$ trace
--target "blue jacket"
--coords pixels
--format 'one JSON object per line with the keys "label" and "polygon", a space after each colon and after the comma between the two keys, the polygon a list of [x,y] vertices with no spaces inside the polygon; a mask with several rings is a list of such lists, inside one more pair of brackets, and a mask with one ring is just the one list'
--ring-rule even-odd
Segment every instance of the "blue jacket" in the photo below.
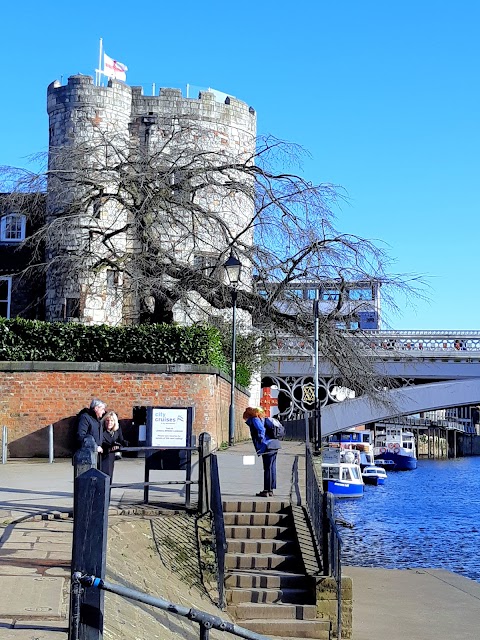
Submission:
{"label": "blue jacket", "polygon": [[249,426],[253,444],[258,455],[261,455],[269,451],[277,450],[281,448],[280,440],[272,439],[267,437],[265,429],[264,420],[257,417],[246,419],[246,424]]}

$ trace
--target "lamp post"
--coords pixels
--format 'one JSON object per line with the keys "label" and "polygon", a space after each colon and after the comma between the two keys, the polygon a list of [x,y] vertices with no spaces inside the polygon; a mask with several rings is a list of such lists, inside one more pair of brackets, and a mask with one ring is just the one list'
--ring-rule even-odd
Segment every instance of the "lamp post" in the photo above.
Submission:
{"label": "lamp post", "polygon": [[240,277],[242,266],[241,262],[236,258],[232,252],[227,260],[224,264],[230,286],[232,302],[232,334],[231,357],[231,391],[229,413],[229,427],[228,438],[229,446],[234,445],[235,423],[235,388],[236,366],[236,309],[238,285],[240,281]]}
{"label": "lamp post", "polygon": [[315,404],[314,417],[314,453],[319,454],[321,447],[321,411],[319,397],[319,290],[317,289],[315,294],[315,298],[313,306],[314,324],[314,400]]}

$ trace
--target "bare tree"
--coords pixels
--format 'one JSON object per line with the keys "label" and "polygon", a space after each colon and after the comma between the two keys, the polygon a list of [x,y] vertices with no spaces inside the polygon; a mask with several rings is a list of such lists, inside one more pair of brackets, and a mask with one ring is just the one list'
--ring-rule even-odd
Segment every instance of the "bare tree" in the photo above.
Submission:
{"label": "bare tree", "polygon": [[[320,316],[320,352],[331,361],[345,385],[358,391],[372,393],[385,385],[346,330],[342,330],[359,310],[345,303],[349,282],[375,282],[382,286],[383,302],[394,306],[394,293],[400,289],[407,297],[415,293],[415,278],[387,273],[391,262],[383,249],[367,239],[337,231],[332,208],[344,197],[341,190],[329,184],[313,185],[291,170],[302,154],[301,149],[270,137],[258,139],[255,152],[230,153],[196,144],[205,133],[191,123],[180,123],[157,132],[154,145],[150,136],[117,137],[98,128],[86,140],[51,148],[43,169],[35,173],[3,167],[4,189],[9,206],[31,216],[36,231],[25,240],[33,257],[27,269],[45,273],[47,281],[47,318],[54,320],[62,318],[61,301],[76,298],[81,312],[88,297],[111,295],[108,306],[120,310],[112,321],[197,321],[211,315],[223,318],[232,301],[222,266],[232,251],[245,266],[237,302],[246,322],[251,317],[266,341],[288,333],[310,341],[312,336],[312,304],[296,295],[296,289],[326,281],[334,282],[339,294],[327,313]],[[43,219],[31,202],[33,193],[48,199]]]}

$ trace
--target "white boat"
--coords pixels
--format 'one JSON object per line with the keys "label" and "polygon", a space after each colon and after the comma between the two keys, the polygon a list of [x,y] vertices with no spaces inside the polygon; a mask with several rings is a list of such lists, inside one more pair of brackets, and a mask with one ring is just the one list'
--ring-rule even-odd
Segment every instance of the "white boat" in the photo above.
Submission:
{"label": "white boat", "polygon": [[377,466],[368,466],[363,468],[362,473],[362,477],[365,484],[376,485],[374,486],[386,484],[385,483],[387,476],[385,469],[381,467]]}
{"label": "white boat", "polygon": [[360,465],[360,456],[358,451],[349,450],[345,450],[338,448],[326,448],[322,450],[322,478],[324,491],[330,492],[339,498],[346,498],[363,497],[364,483],[362,477]]}
{"label": "white boat", "polygon": [[399,425],[391,424],[377,430],[375,435],[374,448],[374,452],[375,464],[379,467],[381,459],[383,462],[390,461],[395,464],[395,470],[412,470],[417,468],[417,463],[415,441],[414,434],[410,431],[404,429]]}
{"label": "white boat", "polygon": [[339,447],[342,449],[359,451],[360,455],[360,464],[361,468],[370,465],[374,465],[373,445],[371,441],[372,435],[371,431],[365,430],[350,429],[346,431],[337,432],[329,436],[329,447]]}

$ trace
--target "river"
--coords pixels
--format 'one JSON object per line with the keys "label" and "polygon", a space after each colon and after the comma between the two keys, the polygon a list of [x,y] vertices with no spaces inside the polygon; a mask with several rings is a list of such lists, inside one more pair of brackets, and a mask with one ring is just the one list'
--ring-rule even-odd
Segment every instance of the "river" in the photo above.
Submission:
{"label": "river", "polygon": [[339,527],[343,543],[343,564],[349,565],[403,569],[423,567],[447,569],[480,582],[480,456],[443,461],[419,460],[417,469],[413,471],[397,472],[391,471],[384,486],[365,486],[364,497],[356,500],[336,500],[336,515],[353,524],[354,528]]}

